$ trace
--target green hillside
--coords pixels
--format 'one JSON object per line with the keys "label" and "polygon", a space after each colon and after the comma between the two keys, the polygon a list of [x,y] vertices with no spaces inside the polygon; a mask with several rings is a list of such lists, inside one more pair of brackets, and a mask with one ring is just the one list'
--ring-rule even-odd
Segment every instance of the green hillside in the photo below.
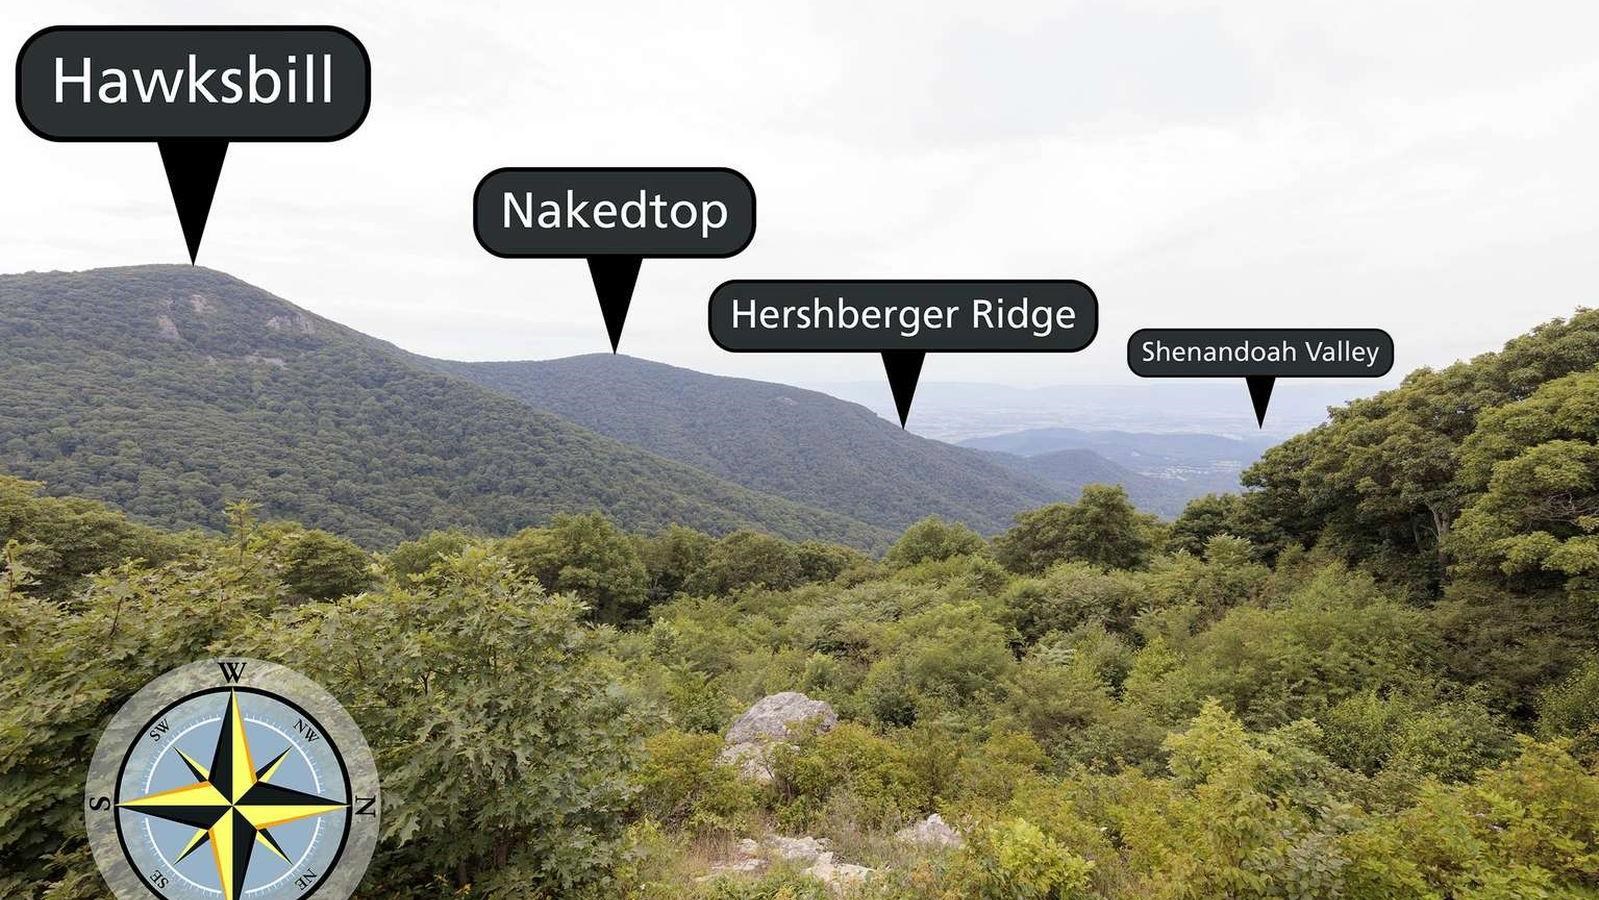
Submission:
{"label": "green hillside", "polygon": [[[1137,512],[1115,486],[1028,512],[992,541],[943,518],[917,521],[877,560],[840,546],[746,532],[629,534],[597,515],[563,516],[503,539],[437,532],[374,556],[334,535],[234,512],[226,536],[161,533],[89,501],[36,496],[36,486],[0,475],[0,847],[0,897],[82,900],[103,896],[82,824],[86,764],[109,715],[154,675],[202,656],[242,655],[284,662],[324,685],[353,715],[383,768],[385,834],[361,890],[373,898],[558,897],[582,900],[1008,900],[1012,898],[1397,898],[1599,898],[1599,312],[1544,326],[1468,363],[1413,373],[1400,388],[1336,409],[1331,422],[1271,450],[1247,475],[1252,491],[1194,501],[1173,524]],[[812,727],[789,721],[768,746],[739,737],[742,713],[798,704],[822,717]]]}
{"label": "green hillside", "polygon": [[858,405],[787,385],[711,375],[630,357],[598,354],[547,361],[468,363],[429,361],[434,365],[615,438],[759,490],[895,530],[927,515],[941,515],[991,534],[1008,526],[1016,513],[1035,506],[1076,496],[1030,474],[1010,471],[975,452],[913,435]]}
{"label": "green hillside", "polygon": [[291,518],[377,546],[448,526],[504,534],[564,512],[602,511],[632,529],[653,530],[677,522],[720,534],[746,526],[797,538],[816,537],[873,547],[885,533],[860,521],[757,492],[633,448],[461,380],[418,365],[408,354],[313,315],[222,273],[184,266],[149,266],[68,273],[0,275],[0,470],[48,483],[50,491],[105,501],[151,523],[220,529],[227,500],[250,497],[270,516]]}

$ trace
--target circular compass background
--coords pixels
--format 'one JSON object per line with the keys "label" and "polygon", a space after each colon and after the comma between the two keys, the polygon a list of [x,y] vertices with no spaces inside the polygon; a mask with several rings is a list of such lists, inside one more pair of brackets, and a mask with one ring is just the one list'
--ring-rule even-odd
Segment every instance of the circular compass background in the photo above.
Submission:
{"label": "circular compass background", "polygon": [[348,898],[363,875],[377,838],[380,803],[376,773],[370,751],[347,713],[319,686],[285,667],[257,660],[223,659],[190,664],[153,680],[120,710],[101,738],[90,770],[85,809],[91,845],[109,885],[120,898],[157,896],[174,900],[274,900],[281,897]]}

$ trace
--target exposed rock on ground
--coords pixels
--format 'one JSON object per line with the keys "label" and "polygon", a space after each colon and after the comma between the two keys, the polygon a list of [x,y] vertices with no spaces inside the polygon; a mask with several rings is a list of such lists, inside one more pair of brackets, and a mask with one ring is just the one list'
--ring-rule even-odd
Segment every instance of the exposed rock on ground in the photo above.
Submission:
{"label": "exposed rock on ground", "polygon": [[924,820],[910,825],[896,833],[896,839],[904,843],[921,846],[936,847],[959,847],[964,843],[959,834],[943,820],[940,814],[934,812]]}
{"label": "exposed rock on ground", "polygon": [[760,841],[746,839],[739,841],[733,859],[712,866],[708,874],[697,880],[703,882],[722,877],[742,874],[755,875],[765,871],[770,860],[781,860],[796,863],[809,863],[802,873],[840,891],[870,876],[874,872],[871,868],[854,864],[834,862],[834,853],[827,850],[828,840],[809,836],[791,837],[769,834]]}
{"label": "exposed rock on ground", "polygon": [[859,882],[870,876],[874,872],[871,868],[853,864],[833,862],[833,854],[829,852],[822,852],[810,867],[804,870],[805,874],[820,881],[834,889],[841,889]]}
{"label": "exposed rock on ground", "polygon": [[814,861],[826,852],[827,840],[808,836],[793,838],[774,834],[768,836],[765,840],[766,845],[774,856],[791,861]]}
{"label": "exposed rock on ground", "polygon": [[828,731],[837,725],[837,714],[825,701],[814,700],[802,693],[790,691],[769,695],[759,700],[734,721],[726,736],[726,744],[719,758],[722,763],[736,766],[743,776],[763,783],[772,780],[767,755],[770,745],[785,742],[801,723],[814,722],[818,732]]}

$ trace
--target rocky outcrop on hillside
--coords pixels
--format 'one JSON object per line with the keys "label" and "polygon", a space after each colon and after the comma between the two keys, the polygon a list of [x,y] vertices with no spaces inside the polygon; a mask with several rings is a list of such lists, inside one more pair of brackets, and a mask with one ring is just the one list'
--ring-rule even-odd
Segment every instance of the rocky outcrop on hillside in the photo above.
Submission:
{"label": "rocky outcrop on hillside", "polygon": [[769,751],[772,746],[787,742],[801,725],[809,722],[819,732],[826,732],[837,725],[838,718],[832,707],[824,701],[814,700],[800,692],[788,691],[763,697],[735,720],[727,733],[725,746],[719,758],[722,763],[735,766],[743,776],[762,783],[772,780],[769,762]]}
{"label": "rocky outcrop on hillside", "polygon": [[923,820],[910,825],[896,833],[896,839],[900,842],[917,846],[954,848],[962,845],[963,841],[959,834],[943,820],[940,814],[934,813]]}
{"label": "rocky outcrop on hillside", "polygon": [[746,839],[737,842],[734,858],[712,867],[709,873],[699,879],[702,883],[729,876],[754,875],[764,872],[772,860],[806,866],[800,871],[839,892],[870,877],[874,870],[866,866],[837,862],[827,840],[810,836],[790,837],[770,833],[759,841]]}

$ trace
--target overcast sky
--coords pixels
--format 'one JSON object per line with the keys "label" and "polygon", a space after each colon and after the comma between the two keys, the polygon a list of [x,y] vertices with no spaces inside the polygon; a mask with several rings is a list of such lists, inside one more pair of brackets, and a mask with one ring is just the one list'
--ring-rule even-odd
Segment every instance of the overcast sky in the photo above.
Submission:
{"label": "overcast sky", "polygon": [[[1397,339],[1397,373],[1490,349],[1535,323],[1597,301],[1599,184],[1599,4],[1339,2],[901,3],[468,3],[462,2],[6,3],[0,22],[12,53],[36,29],[55,24],[338,24],[362,38],[374,62],[372,114],[354,136],[333,144],[234,144],[228,157],[199,259],[323,315],[423,354],[464,359],[544,358],[608,349],[602,321],[581,260],[498,260],[472,239],[468,202],[479,177],[497,166],[729,165],[747,174],[757,189],[760,222],[753,245],[735,259],[645,261],[621,350],[703,370],[806,383],[880,378],[874,356],[726,355],[707,338],[703,305],[715,284],[733,277],[1076,277],[1097,290],[1103,321],[1097,343],[1079,355],[930,356],[923,380],[1037,384],[1125,380],[1124,341],[1139,326],[1381,326]],[[8,114],[0,133],[0,271],[187,261],[153,144],[49,144]]]}

